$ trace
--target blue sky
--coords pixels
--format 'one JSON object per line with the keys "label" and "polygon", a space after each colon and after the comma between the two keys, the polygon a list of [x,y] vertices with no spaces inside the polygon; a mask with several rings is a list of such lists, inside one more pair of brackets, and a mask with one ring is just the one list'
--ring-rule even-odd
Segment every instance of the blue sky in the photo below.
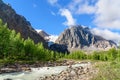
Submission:
{"label": "blue sky", "polygon": [[97,35],[99,35],[107,39],[110,39],[116,42],[120,41],[120,9],[119,11],[120,4],[120,0],[4,0],[5,3],[9,3],[17,13],[24,16],[30,22],[34,29],[41,29],[45,31],[50,34],[57,35],[59,35],[65,29],[72,25],[80,24],[81,25],[87,26],[91,28],[93,33]]}

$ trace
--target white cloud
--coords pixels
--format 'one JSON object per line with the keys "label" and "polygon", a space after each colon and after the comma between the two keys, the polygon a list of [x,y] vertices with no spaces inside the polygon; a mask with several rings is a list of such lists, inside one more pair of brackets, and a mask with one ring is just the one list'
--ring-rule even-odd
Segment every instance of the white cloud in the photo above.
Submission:
{"label": "white cloud", "polygon": [[94,19],[93,21],[96,26],[100,28],[116,29],[120,29],[120,9],[119,11],[120,5],[120,0],[72,0],[68,6],[69,10],[73,13],[78,15],[85,14],[94,14]]}
{"label": "white cloud", "polygon": [[93,34],[101,36],[106,39],[108,40],[112,40],[117,43],[120,42],[120,33],[109,31],[111,30],[105,29],[93,28],[91,31]]}
{"label": "white cloud", "polygon": [[94,3],[94,0],[88,1],[90,0],[73,0],[68,6],[68,7],[73,13],[78,14],[90,14],[95,12],[96,10],[96,9],[93,5],[89,5],[90,1],[92,3]]}
{"label": "white cloud", "polygon": [[48,2],[52,5],[53,5],[57,4],[58,0],[48,0]]}
{"label": "white cloud", "polygon": [[97,10],[95,14],[96,15],[95,20],[94,20],[97,26],[104,28],[119,29],[120,29],[120,8],[119,10],[120,6],[120,0],[99,0],[96,4],[96,6],[94,6],[98,9]]}
{"label": "white cloud", "polygon": [[85,4],[80,6],[79,6],[78,10],[75,12],[78,14],[93,14],[96,10],[97,9],[93,6],[87,5],[89,4]]}
{"label": "white cloud", "polygon": [[[61,12],[63,17],[64,15],[67,19],[67,22],[65,22],[66,25],[73,24],[75,21],[72,16],[71,14],[75,15],[78,14],[76,15],[87,14],[94,14],[94,18],[93,22],[96,26],[100,28],[115,29],[120,29],[120,9],[119,11],[120,5],[120,0],[71,0],[70,3],[67,4],[67,5],[59,7],[57,5],[61,6],[59,5],[61,4],[58,4],[58,0],[48,0],[48,2],[52,5],[57,4],[56,7],[61,8],[62,10]],[[68,16],[65,14],[69,14],[69,18],[68,20]],[[64,8],[65,8],[67,9],[62,9]],[[52,14],[54,15],[53,12]]]}
{"label": "white cloud", "polygon": [[68,8],[72,11],[76,11],[77,10],[79,5],[81,4],[82,0],[73,0],[69,3]]}
{"label": "white cloud", "polygon": [[76,23],[76,22],[71,13],[68,9],[60,9],[60,13],[62,17],[63,15],[67,20],[68,21],[64,22],[64,25],[71,26],[71,25],[75,25]]}

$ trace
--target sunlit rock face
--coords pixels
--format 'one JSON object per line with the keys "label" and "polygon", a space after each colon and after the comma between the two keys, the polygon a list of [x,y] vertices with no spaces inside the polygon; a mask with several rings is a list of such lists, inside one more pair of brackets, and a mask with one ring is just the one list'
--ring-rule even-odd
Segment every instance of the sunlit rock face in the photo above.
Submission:
{"label": "sunlit rock face", "polygon": [[5,4],[2,0],[0,0],[0,17],[3,21],[3,22],[7,23],[7,24],[10,29],[14,29],[16,32],[20,32],[22,37],[26,39],[29,37],[36,43],[40,42],[44,42],[42,43],[45,44],[45,40],[33,29],[29,21],[26,20],[25,17],[22,16],[16,13],[14,9],[12,9],[12,8],[9,4]]}
{"label": "sunlit rock face", "polygon": [[83,27],[79,25],[75,26],[73,26],[63,31],[65,32],[61,33],[61,34],[56,41],[56,43],[61,44],[67,45],[69,51],[80,50],[86,50],[90,51],[97,50],[107,50],[111,48],[116,47],[116,45],[113,41],[109,40],[107,40],[103,38],[100,36],[95,35],[91,33],[91,30],[87,27]]}

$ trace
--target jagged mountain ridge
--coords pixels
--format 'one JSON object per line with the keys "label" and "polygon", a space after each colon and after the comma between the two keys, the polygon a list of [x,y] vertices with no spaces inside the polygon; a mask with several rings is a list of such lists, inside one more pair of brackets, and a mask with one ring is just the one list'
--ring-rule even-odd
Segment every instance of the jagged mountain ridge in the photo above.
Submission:
{"label": "jagged mountain ridge", "polygon": [[95,35],[91,33],[91,30],[87,27],[83,27],[79,25],[77,26],[73,26],[67,29],[62,33],[61,34],[56,41],[56,43],[61,44],[67,45],[69,51],[78,50],[82,49],[83,50],[107,50],[111,48],[116,47],[116,45],[113,41],[107,40],[103,38],[100,36]]}
{"label": "jagged mountain ridge", "polygon": [[22,16],[17,14],[13,8],[12,10],[12,8],[9,4],[5,4],[2,0],[0,0],[0,19],[2,19],[4,23],[7,23],[9,29],[13,29],[17,32],[20,32],[22,37],[26,39],[29,37],[36,43],[41,42],[45,45],[46,45],[46,43],[44,39],[33,29],[30,23],[31,22],[29,22]]}

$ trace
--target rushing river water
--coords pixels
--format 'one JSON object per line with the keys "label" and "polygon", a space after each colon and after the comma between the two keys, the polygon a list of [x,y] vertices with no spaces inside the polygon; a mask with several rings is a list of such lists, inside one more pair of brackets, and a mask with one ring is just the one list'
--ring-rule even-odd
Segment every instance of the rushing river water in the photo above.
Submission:
{"label": "rushing river water", "polygon": [[[14,73],[0,74],[0,80],[4,80],[10,78],[8,79],[17,80],[39,80],[40,77],[48,76],[52,74],[58,74],[62,71],[67,69],[69,67],[67,66],[58,66],[54,67],[45,67],[35,68],[31,68],[31,72],[18,72]],[[71,66],[73,67],[84,66],[82,67],[89,65],[87,64],[76,64]]]}

